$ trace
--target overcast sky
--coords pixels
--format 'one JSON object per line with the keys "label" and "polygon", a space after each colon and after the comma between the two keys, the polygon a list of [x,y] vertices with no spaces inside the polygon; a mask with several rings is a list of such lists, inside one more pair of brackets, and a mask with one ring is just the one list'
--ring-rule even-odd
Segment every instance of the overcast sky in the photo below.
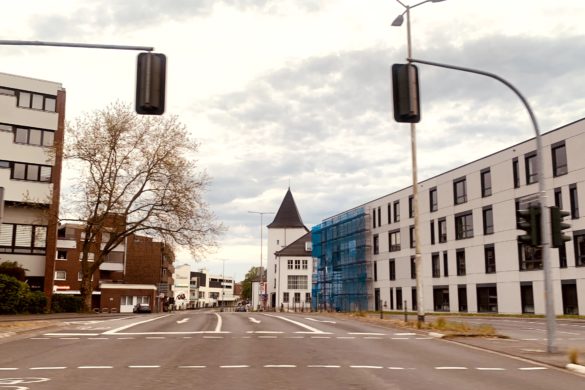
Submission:
{"label": "overcast sky", "polygon": [[[225,273],[241,280],[249,268],[260,263],[260,217],[247,211],[276,211],[289,185],[306,226],[310,228],[328,217],[411,184],[409,125],[393,122],[390,74],[390,64],[406,61],[406,25],[391,28],[391,21],[405,9],[394,0],[74,0],[24,0],[2,4],[2,39],[152,46],[168,57],[167,114],[177,114],[201,145],[199,164],[213,179],[206,198],[218,219],[228,228],[217,251],[197,260],[197,265],[220,274],[225,259]],[[585,117],[585,2],[581,0],[449,0],[438,3],[428,3],[412,10],[413,57],[476,68],[498,74],[515,85],[531,103],[543,132]],[[419,65],[423,119],[417,127],[419,177],[420,181],[534,136],[527,113],[513,93],[489,78]],[[61,48],[0,46],[1,72],[60,82],[67,90],[67,121],[117,100],[134,102],[136,52]],[[196,263],[185,253],[180,253],[177,263]],[[272,221],[271,216],[264,216],[264,225]]]}

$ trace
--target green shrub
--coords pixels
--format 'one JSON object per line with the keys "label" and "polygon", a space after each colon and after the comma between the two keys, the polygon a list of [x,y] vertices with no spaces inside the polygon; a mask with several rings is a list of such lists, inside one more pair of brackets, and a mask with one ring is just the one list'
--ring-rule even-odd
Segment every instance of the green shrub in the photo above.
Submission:
{"label": "green shrub", "polygon": [[31,314],[37,314],[44,313],[46,309],[47,303],[47,299],[45,295],[42,291],[35,291],[29,293],[27,297],[27,312]]}
{"label": "green shrub", "polygon": [[51,311],[56,313],[71,312],[80,312],[82,307],[82,302],[81,297],[71,295],[67,295],[55,294],[52,298],[52,304]]}
{"label": "green shrub", "polygon": [[0,274],[0,314],[14,314],[22,312],[26,310],[27,302],[27,298],[30,293],[29,287],[26,283],[22,282],[11,276]]}

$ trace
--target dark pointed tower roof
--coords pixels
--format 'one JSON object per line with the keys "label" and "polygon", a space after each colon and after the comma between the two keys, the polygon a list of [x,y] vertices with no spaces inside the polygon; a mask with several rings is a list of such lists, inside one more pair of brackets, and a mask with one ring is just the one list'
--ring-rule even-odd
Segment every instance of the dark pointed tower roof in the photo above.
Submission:
{"label": "dark pointed tower roof", "polygon": [[306,227],[303,223],[299,213],[290,189],[289,187],[288,190],[280,206],[273,221],[266,227],[271,228],[303,228],[308,231]]}

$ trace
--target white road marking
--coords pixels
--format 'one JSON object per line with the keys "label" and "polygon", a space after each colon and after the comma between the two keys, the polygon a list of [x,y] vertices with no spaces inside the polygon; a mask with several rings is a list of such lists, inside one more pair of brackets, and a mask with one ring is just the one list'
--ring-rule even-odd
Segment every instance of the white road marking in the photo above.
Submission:
{"label": "white road marking", "polygon": [[113,368],[113,366],[79,366],[78,369],[109,369]]}
{"label": "white road marking", "polygon": [[218,321],[217,325],[215,329],[215,332],[221,332],[222,323],[222,319],[220,315],[218,313],[214,313],[217,317]]}
{"label": "white road marking", "polygon": [[[171,331],[167,332],[130,332],[118,333],[114,335],[134,336],[157,335],[182,335],[205,334],[230,334],[230,331],[222,331],[218,332],[214,331]],[[107,333],[102,333],[105,334]]]}
{"label": "white road marking", "polygon": [[440,370],[467,370],[467,367],[448,366],[443,366],[445,367],[435,367],[435,369]]}
{"label": "white road marking", "polygon": [[255,334],[281,334],[285,332],[280,331],[246,331],[246,333]]}
{"label": "white road marking", "polygon": [[251,366],[247,365],[227,365],[223,366],[218,366],[221,368],[248,368]]}
{"label": "white road marking", "polygon": [[475,369],[479,370],[486,371],[505,371],[505,368],[489,367],[478,367]]}
{"label": "white road marking", "polygon": [[350,368],[358,368],[375,369],[381,369],[384,367],[380,366],[376,366],[358,365],[351,365]]}
{"label": "white road marking", "polygon": [[28,368],[31,370],[62,370],[67,368],[68,367],[60,366],[58,367],[34,367]]}
{"label": "white road marking", "polygon": [[254,318],[253,317],[249,317],[249,320],[254,323],[258,324],[262,322],[261,321]]}
{"label": "white road marking", "polygon": [[353,336],[339,336],[335,338],[339,339],[355,339],[355,337]]}
{"label": "white road marking", "polygon": [[47,336],[59,336],[63,337],[74,336],[98,336],[101,334],[97,333],[47,333],[42,335]]}
{"label": "white road marking", "polygon": [[296,368],[296,365],[264,365],[265,368]]}
{"label": "white road marking", "polygon": [[395,340],[409,340],[409,338],[401,337],[393,337],[390,339]]}
{"label": "white road marking", "polygon": [[365,337],[363,338],[365,339],[382,339],[382,337],[367,336]]}
{"label": "white road marking", "polygon": [[[263,314],[266,316],[282,319],[283,320],[289,322],[306,329],[310,331],[310,333],[328,334],[332,334],[329,332],[325,332],[309,326],[307,325],[282,316],[271,315],[269,314]],[[297,333],[307,333],[305,332],[294,332]]]}
{"label": "white road marking", "polygon": [[165,337],[159,336],[149,336],[151,337],[146,337],[146,339],[165,339]]}
{"label": "white road marking", "polygon": [[133,337],[120,337],[116,339],[120,340],[127,340],[136,339]]}
{"label": "white road marking", "polygon": [[304,336],[288,336],[284,338],[291,339],[304,339]]}
{"label": "white road marking", "polygon": [[332,337],[328,336],[311,336],[311,339],[329,339]]}
{"label": "white road marking", "polygon": [[348,332],[349,335],[353,335],[370,336],[384,336],[387,334],[381,333],[377,333],[359,332]]}
{"label": "white road marking", "polygon": [[388,369],[393,370],[404,370],[404,368],[402,367],[388,367]]}
{"label": "white road marking", "polygon": [[91,338],[91,337],[87,339],[92,340],[107,340],[110,338],[102,337],[97,337]]}
{"label": "white road marking", "polygon": [[520,368],[517,369],[527,371],[538,370],[545,370],[548,368],[544,367],[524,367]]}
{"label": "white road marking", "polygon": [[580,333],[577,333],[562,331],[557,332],[560,333],[572,335],[580,335]]}
{"label": "white road marking", "polygon": [[181,324],[185,323],[189,321],[189,318],[184,318],[184,319],[176,321],[177,324]]}
{"label": "white road marking", "polygon": [[160,368],[160,365],[131,365],[127,367],[130,368]]}
{"label": "white road marking", "polygon": [[340,366],[338,365],[309,365],[306,367],[313,368],[340,368]]}
{"label": "white road marking", "polygon": [[0,367],[0,371],[13,371],[18,370],[18,368],[8,367]]}
{"label": "white road marking", "polygon": [[33,340],[48,340],[51,338],[47,337],[36,337],[32,338],[29,339]]}
{"label": "white road marking", "polygon": [[418,334],[414,333],[394,333],[394,336],[415,336]]}
{"label": "white road marking", "polygon": [[225,337],[221,336],[203,336],[203,338],[208,339],[222,339]]}
{"label": "white road marking", "polygon": [[65,340],[78,340],[81,338],[77,337],[61,337],[58,339]]}
{"label": "white road marking", "polygon": [[141,321],[137,322],[126,325],[101,333],[105,335],[116,334],[122,331],[132,327],[146,323],[164,318],[170,316],[170,314],[168,314]]}
{"label": "white road marking", "polygon": [[335,321],[327,320],[321,320],[310,318],[305,318],[305,319],[316,322],[327,323],[336,324],[336,322]]}
{"label": "white road marking", "polygon": [[206,368],[206,366],[178,366],[178,368],[179,368],[188,369],[186,368],[193,369],[199,369]]}
{"label": "white road marking", "polygon": [[429,340],[434,338],[431,337],[418,337],[415,339],[420,340]]}
{"label": "white road marking", "polygon": [[274,339],[278,337],[276,336],[258,336],[258,338],[269,339]]}

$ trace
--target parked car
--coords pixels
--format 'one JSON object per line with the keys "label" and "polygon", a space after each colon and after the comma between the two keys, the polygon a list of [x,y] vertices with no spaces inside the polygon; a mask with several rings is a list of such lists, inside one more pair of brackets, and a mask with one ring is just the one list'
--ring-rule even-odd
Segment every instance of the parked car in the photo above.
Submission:
{"label": "parked car", "polygon": [[237,306],[235,310],[237,312],[246,312],[247,310],[246,311],[246,306],[242,305],[238,306]]}
{"label": "parked car", "polygon": [[149,305],[149,304],[144,303],[140,303],[136,305],[133,310],[134,313],[151,313],[151,309]]}

